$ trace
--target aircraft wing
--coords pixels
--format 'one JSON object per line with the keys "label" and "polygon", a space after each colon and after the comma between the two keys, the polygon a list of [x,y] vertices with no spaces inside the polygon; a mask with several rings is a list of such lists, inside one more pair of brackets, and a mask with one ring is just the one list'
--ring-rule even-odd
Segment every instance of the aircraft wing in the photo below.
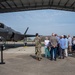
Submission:
{"label": "aircraft wing", "polygon": [[[25,35],[23,36],[25,37],[36,37],[36,35],[27,34]],[[44,36],[40,35],[38,36],[42,37]]]}
{"label": "aircraft wing", "polygon": [[27,34],[25,35],[23,36],[25,37],[35,37],[36,35]]}

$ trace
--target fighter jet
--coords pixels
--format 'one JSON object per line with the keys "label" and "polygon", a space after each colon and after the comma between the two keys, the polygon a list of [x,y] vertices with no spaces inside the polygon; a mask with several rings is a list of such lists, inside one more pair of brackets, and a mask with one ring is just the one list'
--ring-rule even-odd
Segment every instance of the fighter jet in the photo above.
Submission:
{"label": "fighter jet", "polygon": [[[7,26],[2,23],[0,23],[0,38],[1,38],[5,40],[6,41],[17,41],[15,42],[22,40],[27,37],[35,37],[35,35],[28,35],[26,34],[29,28],[28,26],[24,34],[21,34],[21,33],[14,30],[10,27]],[[0,40],[1,40],[2,39],[0,39]]]}

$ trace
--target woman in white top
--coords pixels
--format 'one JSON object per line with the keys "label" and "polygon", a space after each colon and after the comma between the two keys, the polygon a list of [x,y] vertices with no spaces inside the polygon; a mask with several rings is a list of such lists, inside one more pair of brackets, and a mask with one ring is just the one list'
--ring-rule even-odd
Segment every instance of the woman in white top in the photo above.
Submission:
{"label": "woman in white top", "polygon": [[45,55],[46,59],[48,57],[50,57],[50,53],[47,47],[48,47],[49,41],[47,36],[44,41],[45,49]]}

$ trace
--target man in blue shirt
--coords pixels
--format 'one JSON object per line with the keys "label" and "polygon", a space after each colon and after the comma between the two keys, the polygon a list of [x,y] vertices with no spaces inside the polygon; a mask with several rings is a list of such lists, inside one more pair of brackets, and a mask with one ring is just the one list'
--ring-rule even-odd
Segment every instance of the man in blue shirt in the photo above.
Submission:
{"label": "man in blue shirt", "polygon": [[64,60],[64,56],[65,46],[65,40],[63,35],[62,35],[59,43],[60,45],[60,58],[62,58],[62,55]]}

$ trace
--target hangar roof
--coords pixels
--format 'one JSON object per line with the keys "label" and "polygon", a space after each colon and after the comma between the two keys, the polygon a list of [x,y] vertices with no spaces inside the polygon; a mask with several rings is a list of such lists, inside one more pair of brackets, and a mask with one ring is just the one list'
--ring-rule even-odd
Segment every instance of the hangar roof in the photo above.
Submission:
{"label": "hangar roof", "polygon": [[21,11],[33,10],[42,9],[51,9],[62,10],[71,11],[75,11],[75,0],[0,0],[0,13],[12,12]]}

